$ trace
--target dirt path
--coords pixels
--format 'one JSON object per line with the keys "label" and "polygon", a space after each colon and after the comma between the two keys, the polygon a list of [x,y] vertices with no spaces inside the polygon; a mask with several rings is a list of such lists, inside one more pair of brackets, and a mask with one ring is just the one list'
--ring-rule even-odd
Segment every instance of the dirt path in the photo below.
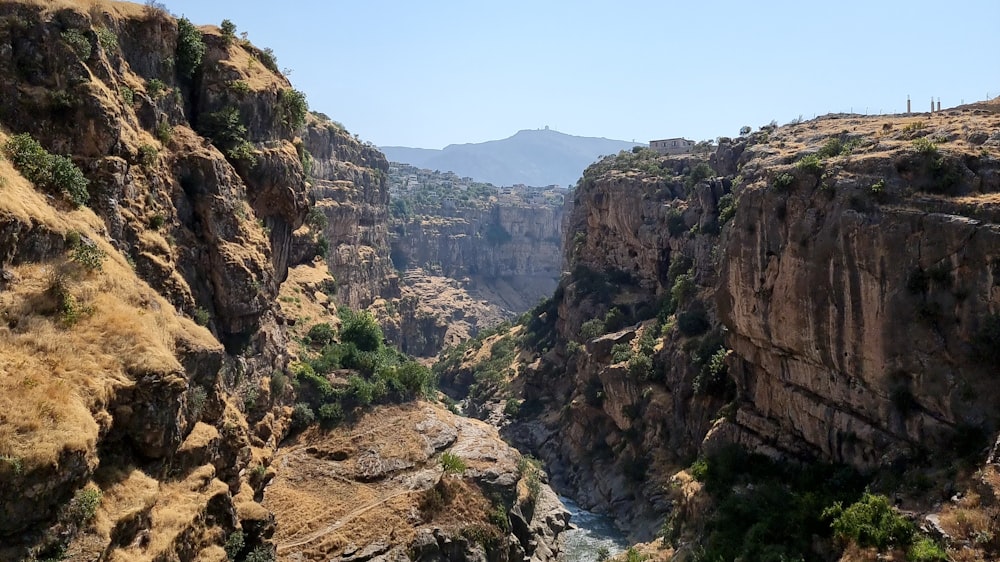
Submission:
{"label": "dirt path", "polygon": [[391,494],[374,502],[367,504],[348,513],[333,523],[309,534],[304,538],[278,545],[277,550],[280,552],[293,548],[302,546],[337,530],[354,519],[374,508],[384,504],[389,501],[395,498],[419,490],[409,490],[409,489]]}

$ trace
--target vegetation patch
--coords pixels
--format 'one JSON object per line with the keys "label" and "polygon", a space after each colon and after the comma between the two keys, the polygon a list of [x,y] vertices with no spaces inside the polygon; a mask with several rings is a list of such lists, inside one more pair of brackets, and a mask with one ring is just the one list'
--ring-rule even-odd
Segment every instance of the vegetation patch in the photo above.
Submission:
{"label": "vegetation patch", "polygon": [[26,133],[11,136],[4,145],[4,152],[21,174],[36,186],[50,192],[63,195],[75,206],[81,206],[89,200],[88,181],[80,170],[68,157],[50,154],[36,140]]}
{"label": "vegetation patch", "polygon": [[178,34],[175,56],[177,69],[184,78],[192,78],[196,71],[200,68],[206,49],[201,33],[193,23],[184,16],[177,20]]}
{"label": "vegetation patch", "polygon": [[[730,446],[697,461],[691,468],[690,474],[704,484],[706,491],[714,498],[716,506],[707,523],[703,542],[704,552],[696,559],[706,561],[743,559],[768,562],[816,560],[812,548],[814,537],[829,537],[833,534],[828,519],[824,519],[824,509],[841,501],[851,501],[861,493],[861,478],[847,467],[819,464],[802,466],[786,463],[777,463],[761,455],[751,454],[735,446]],[[677,538],[678,526],[675,521],[668,521],[664,540],[670,542]]]}
{"label": "vegetation patch", "polygon": [[305,124],[305,118],[308,112],[308,106],[304,92],[293,89],[280,90],[278,96],[278,114],[282,124],[294,132],[299,129]]}
{"label": "vegetation patch", "polygon": [[[427,368],[385,344],[381,328],[371,314],[364,312],[357,313],[342,308],[339,333],[333,334],[333,329],[327,324],[320,324],[310,329],[309,342],[323,342],[319,351],[293,367],[299,397],[303,400],[296,408],[299,413],[295,425],[300,428],[310,424],[317,418],[327,426],[334,425],[359,408],[379,403],[401,403],[429,395],[436,386],[434,374]],[[349,369],[355,372],[335,388],[326,376],[337,369]]]}

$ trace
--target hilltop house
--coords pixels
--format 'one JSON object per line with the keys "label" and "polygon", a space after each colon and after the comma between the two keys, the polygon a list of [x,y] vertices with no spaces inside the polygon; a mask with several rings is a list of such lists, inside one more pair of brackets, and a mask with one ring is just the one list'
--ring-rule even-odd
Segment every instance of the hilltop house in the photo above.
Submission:
{"label": "hilltop house", "polygon": [[671,139],[653,140],[649,142],[650,148],[661,154],[668,154],[666,155],[689,153],[695,145],[695,141],[682,138],[669,138]]}

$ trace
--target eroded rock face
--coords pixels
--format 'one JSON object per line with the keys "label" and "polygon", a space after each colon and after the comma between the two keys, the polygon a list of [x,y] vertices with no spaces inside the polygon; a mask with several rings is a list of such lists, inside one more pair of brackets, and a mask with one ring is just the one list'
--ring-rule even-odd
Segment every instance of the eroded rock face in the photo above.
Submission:
{"label": "eroded rock face", "polygon": [[[741,405],[734,420],[745,442],[806,456],[829,459],[867,468],[923,450],[947,451],[969,426],[992,434],[996,427],[997,394],[987,389],[990,367],[975,358],[973,342],[1000,301],[995,263],[1000,233],[993,210],[997,161],[993,155],[970,157],[962,143],[943,143],[935,157],[953,176],[936,179],[905,139],[889,136],[860,154],[827,162],[823,178],[793,170],[794,181],[786,194],[765,186],[768,179],[784,161],[750,147],[744,172],[748,185],[740,194],[740,208],[726,237],[717,299],[721,317],[730,330],[729,342],[735,352],[734,375],[741,392]],[[968,112],[931,120],[937,139],[980,121]],[[875,136],[875,123],[857,118],[845,124],[862,133]],[[926,192],[947,189],[946,197]]]}
{"label": "eroded rock face", "polygon": [[[13,438],[6,419],[0,429],[0,497],[0,559],[48,558],[61,543],[83,559],[214,559],[228,534],[242,528],[249,546],[263,545],[274,524],[253,497],[265,483],[250,466],[264,466],[288,430],[290,392],[267,381],[288,364],[286,336],[274,303],[280,283],[285,279],[292,248],[292,232],[302,225],[310,203],[302,164],[281,98],[291,88],[286,78],[250,59],[261,54],[254,46],[225,41],[214,27],[197,31],[207,47],[201,63],[189,77],[177,68],[178,21],[153,5],[96,2],[76,9],[34,2],[0,4],[0,137],[27,132],[51,153],[70,156],[90,182],[88,207],[74,210],[58,193],[44,193],[18,175],[5,155],[0,166],[0,305],[4,313],[3,358],[25,362],[25,373],[0,367],[4,389],[17,377],[43,371],[31,361],[49,361],[46,377],[21,394],[54,412],[26,438]],[[229,107],[238,118],[225,133],[246,140],[246,154],[235,156],[212,145],[212,115]],[[103,491],[98,527],[82,529],[71,501],[83,488]],[[103,265],[89,272],[74,261],[73,250],[82,244],[102,251]],[[54,331],[33,341],[31,336],[43,327]]]}
{"label": "eroded rock face", "polygon": [[394,219],[391,241],[393,255],[400,262],[399,267],[416,267],[429,269],[457,280],[463,280],[472,294],[489,294],[488,300],[513,314],[523,312],[554,291],[560,272],[562,211],[561,207],[516,205],[499,202],[487,208],[440,208],[424,213],[417,209],[405,219]]}
{"label": "eroded rock face", "polygon": [[367,307],[378,297],[398,297],[398,282],[389,257],[387,163],[384,156],[373,146],[361,143],[335,124],[310,117],[304,135],[304,145],[313,158],[311,192],[318,208],[328,220],[322,233],[328,244],[326,259],[331,274],[338,283],[338,301],[354,309]]}

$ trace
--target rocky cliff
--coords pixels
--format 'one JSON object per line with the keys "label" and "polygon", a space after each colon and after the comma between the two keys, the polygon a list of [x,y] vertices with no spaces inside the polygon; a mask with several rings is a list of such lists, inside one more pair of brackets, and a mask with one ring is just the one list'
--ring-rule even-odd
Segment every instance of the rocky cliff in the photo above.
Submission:
{"label": "rocky cliff", "polygon": [[399,295],[398,283],[389,257],[387,160],[376,148],[351,136],[340,126],[328,120],[310,116],[307,122],[303,145],[309,155],[311,192],[316,202],[316,208],[325,218],[317,227],[328,246],[325,250],[326,263],[339,289],[338,301],[354,309],[370,306],[379,297],[391,298]]}
{"label": "rocky cliff", "polygon": [[[561,270],[561,228],[565,190],[525,187],[499,188],[467,178],[396,164],[389,169],[393,193],[390,241],[394,266],[405,272],[408,282],[402,291],[426,306],[423,312],[452,322],[443,340],[438,342],[431,355],[436,354],[443,343],[454,344],[476,334],[478,330],[524,312],[554,290]],[[451,292],[445,284],[468,294],[457,301],[419,290],[419,285],[438,285],[440,293]],[[485,307],[469,307],[466,301],[483,301]],[[451,283],[435,283],[435,277],[450,279]]]}
{"label": "rocky cliff", "polygon": [[[941,493],[967,486],[989,495],[991,467],[983,449],[997,435],[997,394],[991,390],[996,361],[999,295],[994,282],[998,227],[994,208],[1000,188],[1000,115],[989,104],[927,115],[868,117],[837,115],[723,140],[710,155],[662,158],[638,151],[607,159],[589,168],[579,186],[565,231],[568,275],[551,299],[534,310],[521,343],[522,357],[493,394],[478,392],[489,378],[481,368],[485,351],[460,350],[443,376],[477,383],[473,393],[492,417],[503,407],[507,437],[544,457],[557,486],[589,505],[610,511],[635,536],[650,536],[667,513],[688,514],[671,520],[671,533],[706,513],[703,501],[680,498],[675,471],[732,443],[776,457],[808,463],[844,463],[884,484],[883,466],[913,474]],[[924,514],[940,511],[926,490],[906,493],[887,485],[907,507]],[[972,454],[983,480],[954,479],[955,467]],[[993,544],[985,540],[975,547],[988,554]]]}
{"label": "rocky cliff", "polygon": [[[325,290],[351,305],[365,305],[393,281],[386,264],[384,158],[324,119],[307,115],[304,97],[276,70],[272,54],[234,36],[232,25],[198,27],[149,4],[25,0],[0,3],[0,236],[0,542],[1,560],[264,560],[276,557],[274,538],[287,531],[287,515],[264,506],[265,486],[276,477],[294,479],[296,473],[271,464],[291,426],[298,391],[289,379],[290,358],[303,354],[287,333],[324,319],[336,324]],[[548,559],[555,549],[541,546],[565,525],[556,500],[534,519],[522,502],[520,528],[508,515],[465,520],[446,509],[449,519],[435,537],[454,559],[475,558],[480,542],[515,533],[510,553]],[[454,478],[456,504],[466,499],[487,510],[495,507],[474,493],[471,479]],[[514,507],[521,475],[507,468],[498,488]],[[291,267],[317,269],[310,260],[325,239],[330,251],[315,279]],[[351,435],[347,426],[309,436],[314,444]],[[468,454],[478,473],[492,483],[489,462]],[[311,306],[308,320],[290,312],[300,295]],[[458,424],[450,413],[430,404],[441,424]],[[484,526],[460,541],[460,530],[475,522]],[[485,433],[481,445],[504,447]],[[517,453],[503,448],[510,465]]]}

